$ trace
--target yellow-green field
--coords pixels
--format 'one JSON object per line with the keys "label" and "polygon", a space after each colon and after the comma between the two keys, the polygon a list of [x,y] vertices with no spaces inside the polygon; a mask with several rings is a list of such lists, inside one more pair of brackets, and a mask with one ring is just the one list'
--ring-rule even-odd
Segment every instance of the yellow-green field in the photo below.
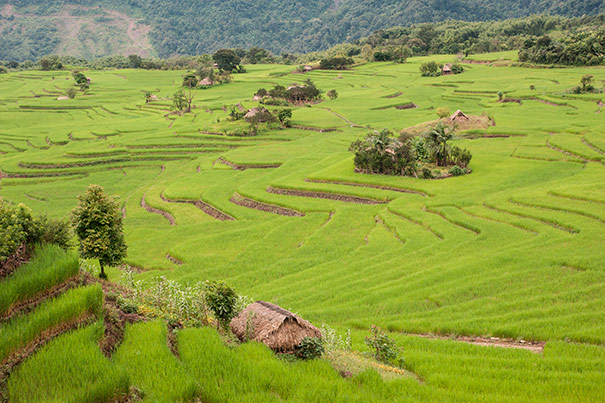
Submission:
{"label": "yellow-green field", "polygon": [[[156,322],[131,326],[119,351],[109,361],[89,348],[98,338],[100,323],[68,335],[94,358],[81,358],[82,364],[108,368],[107,379],[98,381],[106,396],[125,387],[125,379],[144,390],[149,401],[205,400],[241,401],[354,401],[600,401],[605,389],[605,119],[597,104],[604,94],[566,95],[584,74],[593,74],[598,88],[605,79],[604,68],[535,69],[471,64],[462,75],[420,78],[419,65],[429,60],[450,62],[452,55],[410,59],[407,64],[371,63],[344,72],[319,71],[292,75],[293,66],[265,65],[246,66],[248,73],[234,75],[234,83],[195,91],[193,114],[170,116],[171,96],[181,85],[183,71],[88,71],[92,89],[72,100],[57,100],[72,83],[70,72],[20,72],[0,76],[0,196],[54,217],[67,217],[88,184],[100,184],[122,204],[128,247],[127,264],[145,269],[137,278],[146,281],[159,274],[186,284],[214,278],[232,284],[240,294],[277,303],[318,325],[325,323],[341,331],[352,328],[354,349],[364,350],[363,338],[372,323],[384,328],[404,347],[405,368],[415,376],[386,381],[367,373],[346,381],[323,362],[292,365],[274,360],[263,348],[244,346],[232,350],[218,344],[205,328],[179,333],[180,360],[170,355]],[[399,130],[438,118],[434,109],[444,106],[472,115],[489,115],[496,125],[460,133],[452,144],[472,150],[471,175],[437,180],[355,174],[349,145],[372,130]],[[257,106],[251,99],[257,89],[300,82],[309,77],[325,92],[336,88],[339,98],[293,109],[293,128],[262,133],[255,137],[234,137],[207,133],[221,131],[232,105]],[[57,391],[74,390],[43,364],[64,340],[60,339],[25,363],[8,385],[11,398],[26,388],[33,402],[39,396],[27,379],[40,371],[57,381]],[[539,351],[474,345],[455,339],[459,336],[482,336],[547,343]],[[286,216],[233,203],[242,199],[299,213]],[[219,220],[193,204],[174,201],[200,201],[233,219]],[[334,195],[356,196],[376,202],[370,205],[334,199]],[[157,90],[158,100],[146,105],[142,90]],[[320,192],[323,198],[288,195],[289,191]],[[522,102],[498,103],[499,91]],[[394,106],[411,102],[419,107],[400,111]],[[121,271],[110,268],[110,279],[119,281]],[[152,372],[156,367],[166,368],[166,378]],[[509,56],[487,54],[485,61]],[[443,340],[423,337],[430,334],[446,336]],[[249,168],[239,171],[223,161]],[[260,374],[250,367],[256,358]]]}

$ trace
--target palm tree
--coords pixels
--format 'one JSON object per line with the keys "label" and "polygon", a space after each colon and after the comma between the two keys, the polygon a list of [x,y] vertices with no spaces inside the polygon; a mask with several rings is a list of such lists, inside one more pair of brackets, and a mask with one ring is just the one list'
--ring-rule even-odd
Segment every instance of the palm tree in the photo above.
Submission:
{"label": "palm tree", "polygon": [[427,133],[427,137],[431,151],[435,158],[435,160],[438,166],[446,166],[449,160],[450,146],[446,143],[454,137],[454,132],[441,122]]}

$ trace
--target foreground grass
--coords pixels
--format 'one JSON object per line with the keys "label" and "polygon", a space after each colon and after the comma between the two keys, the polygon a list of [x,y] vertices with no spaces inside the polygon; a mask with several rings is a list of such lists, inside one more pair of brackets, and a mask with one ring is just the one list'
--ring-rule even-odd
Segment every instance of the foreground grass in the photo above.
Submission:
{"label": "foreground grass", "polygon": [[193,400],[198,395],[199,391],[194,379],[186,372],[182,364],[170,351],[167,345],[166,335],[167,329],[164,321],[158,320],[148,323],[141,323],[128,326],[125,333],[124,340],[117,352],[112,358],[114,364],[125,369],[134,385],[140,388],[144,395],[145,401],[162,402],[187,401]]}
{"label": "foreground grass", "polygon": [[123,369],[111,364],[103,355],[98,347],[98,342],[103,334],[103,323],[102,321],[88,327],[71,332],[53,341],[19,367],[17,371],[10,377],[8,384],[9,398],[11,402],[92,402],[113,401],[125,396],[128,392],[129,383],[127,374]]}
{"label": "foreground grass", "polygon": [[[239,293],[274,302],[318,324],[324,322],[341,329],[352,328],[357,350],[362,350],[365,332],[370,323],[383,327],[405,347],[406,364],[424,380],[423,386],[406,383],[396,393],[426,401],[546,401],[550,393],[559,401],[596,401],[605,384],[599,362],[605,339],[605,248],[605,182],[603,114],[596,111],[601,94],[572,96],[566,93],[585,74],[593,74],[597,83],[605,78],[603,68],[534,69],[469,65],[463,75],[434,78],[419,77],[418,66],[427,61],[452,62],[453,55],[410,59],[406,64],[372,63],[344,72],[316,71],[290,76],[291,66],[251,66],[231,84],[196,92],[193,113],[182,117],[166,116],[169,99],[145,106],[140,89],[157,89],[159,98],[168,98],[181,82],[181,71],[88,71],[94,83],[87,96],[59,102],[44,91],[71,86],[68,72],[36,73],[35,79],[14,73],[0,76],[0,110],[3,125],[0,135],[0,170],[10,176],[0,181],[0,195],[55,217],[65,216],[75,205],[76,196],[90,183],[102,184],[110,194],[117,194],[124,209],[129,263],[148,269],[137,277],[145,281],[159,274],[184,283],[216,278],[233,284]],[[435,108],[444,106],[473,115],[488,114],[497,125],[459,134],[452,144],[472,150],[471,175],[437,181],[355,174],[348,145],[369,131],[387,128],[398,131],[436,118]],[[229,114],[222,107],[241,103],[246,109],[257,105],[250,97],[259,87],[287,86],[311,77],[322,90],[337,89],[340,98],[293,110],[294,125],[338,129],[330,132],[297,129],[275,130],[250,139],[203,133],[220,126]],[[543,355],[414,338],[403,333],[504,337],[547,342]],[[267,193],[267,187],[336,193],[382,200],[385,204],[369,206],[323,199]],[[229,201],[236,192],[246,198],[303,212],[305,217],[286,217],[237,205]],[[137,375],[153,397],[167,392],[167,386],[154,385],[153,363],[137,363]],[[193,205],[163,201],[162,195],[171,200],[202,200],[236,220],[218,221]],[[297,395],[254,375],[242,375],[259,384],[258,395],[271,400],[271,387],[294,399]],[[222,391],[201,378],[201,367],[193,378],[221,396],[235,394],[239,387],[229,380]],[[243,165],[281,165],[277,168],[237,171],[217,161],[219,157]],[[140,207],[143,194],[149,205],[173,215],[176,225]],[[178,363],[164,354],[161,333],[153,343],[162,354],[158,361]],[[522,103],[498,103],[499,90]],[[420,107],[401,111],[392,105],[413,102]],[[390,386],[377,382],[375,389],[384,389],[388,399]],[[178,258],[184,265],[173,264],[166,255]]]}
{"label": "foreground grass", "polygon": [[60,284],[78,273],[78,261],[76,253],[66,252],[59,247],[52,245],[48,245],[37,249],[33,259],[21,267],[9,277],[0,282],[0,287],[3,291],[0,294],[0,315],[6,314],[13,305],[20,302],[25,301],[36,296],[51,287]]}
{"label": "foreground grass", "polygon": [[0,324],[0,363],[10,354],[42,337],[62,328],[73,324],[86,316],[98,316],[101,312],[103,293],[99,284],[70,290],[56,298],[48,300],[35,309],[32,313],[14,318],[5,323]]}

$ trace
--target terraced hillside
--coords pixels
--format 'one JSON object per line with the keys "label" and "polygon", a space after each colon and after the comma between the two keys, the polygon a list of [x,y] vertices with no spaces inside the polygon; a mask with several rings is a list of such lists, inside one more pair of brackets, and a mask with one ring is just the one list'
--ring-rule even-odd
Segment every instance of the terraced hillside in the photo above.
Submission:
{"label": "terraced hillside", "polygon": [[[159,274],[184,283],[210,279],[226,280],[243,294],[278,303],[319,325],[324,322],[339,329],[353,328],[354,347],[364,349],[363,338],[370,323],[383,327],[404,346],[405,368],[417,376],[386,384],[366,378],[377,400],[399,399],[465,401],[597,401],[605,387],[605,186],[605,118],[597,103],[603,94],[567,95],[585,73],[594,75],[596,84],[605,79],[603,68],[530,69],[474,63],[461,75],[432,78],[420,77],[418,66],[427,60],[452,61],[452,56],[410,59],[407,64],[372,63],[341,72],[319,71],[291,75],[292,66],[252,65],[231,84],[195,91],[193,113],[182,116],[170,115],[170,96],[180,87],[182,72],[154,72],[130,70],[85,72],[92,80],[91,91],[72,100],[57,100],[72,83],[69,72],[21,72],[0,76],[0,196],[56,217],[66,216],[87,184],[98,183],[121,200],[129,249],[128,264],[144,269],[137,279],[148,280]],[[472,115],[487,114],[496,125],[460,132],[454,143],[472,150],[471,175],[437,180],[355,174],[349,144],[374,129],[400,130],[436,119],[435,108],[443,106]],[[257,89],[300,82],[309,77],[324,91],[336,89],[340,97],[294,110],[292,127],[251,137],[231,137],[221,134],[231,105],[258,106],[251,99]],[[151,345],[166,336],[152,324],[134,325],[111,362],[128,372],[131,383],[164,394],[147,364],[137,361],[128,340],[143,332]],[[190,359],[200,353],[196,335],[185,332],[179,336],[180,359],[158,352],[157,362],[171,361],[182,385],[180,399],[194,396],[205,368]],[[146,104],[141,90],[157,90],[159,100]],[[242,370],[251,384],[273,385]],[[520,102],[498,103],[498,91]],[[322,399],[293,393],[290,400]],[[512,55],[485,55],[486,61]],[[501,344],[512,348],[498,348],[476,344]],[[111,270],[110,278],[119,278],[119,269]],[[418,108],[397,109],[411,102]]]}

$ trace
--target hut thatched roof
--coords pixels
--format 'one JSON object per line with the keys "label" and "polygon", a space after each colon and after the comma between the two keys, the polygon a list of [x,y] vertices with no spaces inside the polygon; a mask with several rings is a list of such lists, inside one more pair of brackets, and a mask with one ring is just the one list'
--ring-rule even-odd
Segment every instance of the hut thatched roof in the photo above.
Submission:
{"label": "hut thatched roof", "polygon": [[469,119],[467,115],[464,114],[461,110],[457,110],[450,118],[451,121],[460,120],[467,120]]}
{"label": "hut thatched roof", "polygon": [[208,77],[205,78],[198,82],[198,85],[207,86],[211,86],[215,83]]}
{"label": "hut thatched roof", "polygon": [[446,64],[442,67],[442,71],[445,72],[451,72],[452,66],[452,64]]}
{"label": "hut thatched roof", "polygon": [[312,337],[321,338],[321,332],[317,328],[307,321],[292,313],[276,305],[262,301],[257,301],[247,307],[236,317],[231,322],[230,327],[232,331],[240,340],[244,341],[248,340],[261,342],[275,351],[287,353],[291,353],[295,352],[297,347],[305,337]]}
{"label": "hut thatched roof", "polygon": [[263,107],[255,107],[248,110],[244,117],[248,121],[252,120],[256,120],[258,122],[265,122],[273,120],[273,116],[269,110]]}

